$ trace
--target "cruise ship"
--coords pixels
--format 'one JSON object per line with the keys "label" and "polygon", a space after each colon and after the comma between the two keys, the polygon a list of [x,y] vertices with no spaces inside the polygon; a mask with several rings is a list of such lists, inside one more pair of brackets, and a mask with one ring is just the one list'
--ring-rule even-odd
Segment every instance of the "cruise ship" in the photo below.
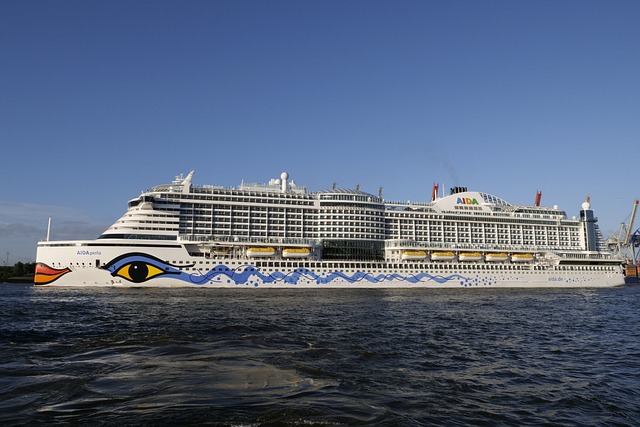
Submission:
{"label": "cruise ship", "polygon": [[378,196],[356,189],[339,188],[335,184],[328,190],[312,192],[292,181],[286,172],[266,183],[245,183],[232,187],[192,184],[193,171],[186,176],[180,175],[170,184],[155,186],[129,201],[125,214],[95,240],[69,241],[40,241],[37,247],[35,284],[41,286],[124,286],[128,287],[357,288],[613,287],[624,284],[623,262],[608,251],[587,197],[576,217],[569,218],[559,207],[540,207],[540,191],[533,206],[515,205],[491,194],[454,186],[447,195],[434,184],[430,200],[422,202],[385,201],[380,188]]}

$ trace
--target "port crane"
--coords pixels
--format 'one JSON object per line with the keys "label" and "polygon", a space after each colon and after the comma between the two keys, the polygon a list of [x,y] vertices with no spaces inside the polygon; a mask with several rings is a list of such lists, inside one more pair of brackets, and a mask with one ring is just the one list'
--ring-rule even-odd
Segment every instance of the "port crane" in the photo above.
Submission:
{"label": "port crane", "polygon": [[633,232],[634,222],[640,200],[635,200],[629,222],[629,224],[622,223],[619,231],[617,235],[612,235],[607,242],[609,248],[612,252],[624,257],[627,263],[637,265],[640,257],[640,227]]}

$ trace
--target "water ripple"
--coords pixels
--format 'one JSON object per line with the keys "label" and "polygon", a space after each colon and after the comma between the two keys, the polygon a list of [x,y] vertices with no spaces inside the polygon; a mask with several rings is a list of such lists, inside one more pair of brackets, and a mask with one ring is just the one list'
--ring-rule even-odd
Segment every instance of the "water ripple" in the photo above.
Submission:
{"label": "water ripple", "polygon": [[0,292],[0,422],[4,425],[60,424],[97,425],[157,425],[176,424],[234,426],[288,425],[583,425],[634,425],[639,418],[640,378],[639,287],[577,290],[364,290],[56,289],[3,284]]}

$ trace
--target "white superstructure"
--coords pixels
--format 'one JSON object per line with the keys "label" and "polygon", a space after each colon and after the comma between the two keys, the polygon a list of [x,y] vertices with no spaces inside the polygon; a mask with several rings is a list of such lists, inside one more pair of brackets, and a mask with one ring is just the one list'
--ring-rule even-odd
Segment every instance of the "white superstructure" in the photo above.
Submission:
{"label": "white superstructure", "polygon": [[513,205],[493,195],[455,187],[448,196],[438,198],[436,189],[430,202],[392,202],[356,189],[333,188],[325,191],[308,192],[291,180],[286,172],[266,184],[243,183],[237,188],[192,185],[193,171],[186,178],[178,177],[172,184],[156,186],[130,201],[127,212],[95,241],[43,241],[38,243],[35,283],[39,285],[94,286],[341,287],[475,287],[488,286],[521,287],[615,286],[624,284],[622,262],[607,251],[588,200],[583,205],[578,219],[570,219],[558,208]]}

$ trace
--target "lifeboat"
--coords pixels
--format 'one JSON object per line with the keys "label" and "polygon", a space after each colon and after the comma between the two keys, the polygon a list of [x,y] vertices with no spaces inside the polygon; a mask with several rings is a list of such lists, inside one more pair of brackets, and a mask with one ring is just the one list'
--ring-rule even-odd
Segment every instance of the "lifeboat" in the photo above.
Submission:
{"label": "lifeboat", "polygon": [[533,255],[528,253],[515,253],[517,254],[512,254],[511,259],[514,262],[529,262],[533,260]]}
{"label": "lifeboat", "polygon": [[302,258],[307,257],[309,256],[311,252],[309,248],[302,247],[300,248],[286,248],[282,250],[282,256],[285,258]]}
{"label": "lifeboat", "polygon": [[440,261],[453,260],[455,256],[453,252],[432,252],[431,255],[431,259],[433,260]]}
{"label": "lifeboat", "polygon": [[507,261],[508,257],[507,254],[501,253],[487,253],[485,256],[486,261],[493,262],[500,262]]}
{"label": "lifeboat", "polygon": [[404,250],[406,251],[402,251],[401,258],[403,260],[414,260],[425,259],[427,255],[426,251],[420,250]]}
{"label": "lifeboat", "polygon": [[480,261],[482,258],[482,254],[478,252],[461,252],[459,255],[459,260],[462,261]]}
{"label": "lifeboat", "polygon": [[222,247],[217,247],[212,250],[212,252],[215,256],[216,255],[224,256],[229,255],[231,249]]}
{"label": "lifeboat", "polygon": [[275,248],[271,247],[251,247],[246,250],[246,252],[247,256],[252,257],[269,257],[274,256],[276,252]]}

